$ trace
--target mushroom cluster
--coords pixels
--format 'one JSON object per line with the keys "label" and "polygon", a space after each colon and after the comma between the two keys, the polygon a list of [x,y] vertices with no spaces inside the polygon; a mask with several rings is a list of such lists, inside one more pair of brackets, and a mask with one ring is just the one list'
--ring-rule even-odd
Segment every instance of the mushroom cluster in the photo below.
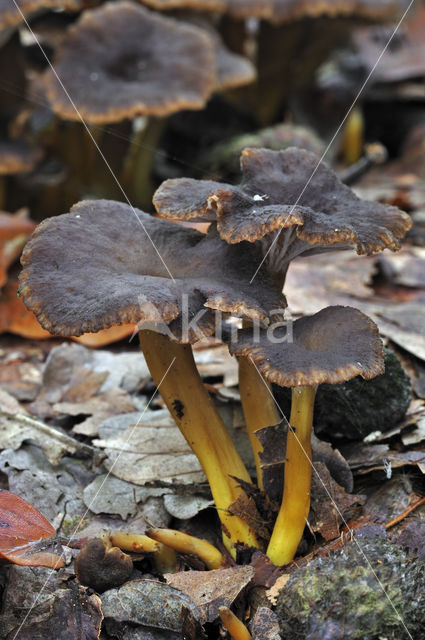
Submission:
{"label": "mushroom cluster", "polygon": [[[223,527],[225,545],[234,553],[236,542],[257,546],[258,542],[250,527],[240,518],[229,513],[228,508],[243,492],[239,481],[250,482],[250,477],[213,403],[201,381],[192,356],[191,344],[215,332],[216,312],[239,315],[266,323],[273,309],[285,307],[285,301],[280,289],[265,272],[254,289],[249,283],[251,265],[259,258],[258,247],[243,244],[233,247],[222,241],[214,230],[206,235],[170,222],[154,218],[125,204],[111,201],[84,201],[73,207],[70,213],[46,220],[37,228],[22,255],[23,270],[20,277],[20,292],[27,307],[33,311],[44,328],[56,335],[78,335],[88,331],[95,332],[115,324],[132,322],[139,327],[140,342],[153,378],[178,426],[199,460],[207,476]],[[193,330],[191,322],[195,317],[197,321]]]}
{"label": "mushroom cluster", "polygon": [[[411,226],[410,216],[396,208],[359,199],[314,153],[294,148],[278,152],[262,149],[245,149],[241,155],[242,183],[238,186],[208,181],[178,179],[165,181],[153,196],[158,215],[169,218],[210,222],[226,242],[233,245],[248,242],[260,248],[262,259],[252,270],[252,283],[264,269],[283,289],[289,262],[297,256],[344,248],[354,248],[358,254],[372,254],[388,248],[396,252],[400,247],[400,241]],[[329,307],[316,316],[295,321],[290,339],[284,329],[255,333],[248,339],[246,328],[241,334],[241,341],[229,344],[231,353],[239,356],[240,375],[239,386],[249,434],[256,462],[258,483],[262,487],[260,456],[261,447],[255,432],[262,427],[277,424],[280,419],[272,398],[270,382],[293,388],[283,501],[268,550],[269,557],[277,564],[284,564],[292,560],[302,536],[310,505],[311,452],[310,443],[314,400],[317,385],[323,382],[334,384],[358,376],[368,380],[384,372],[384,354],[374,323],[355,309]]]}
{"label": "mushroom cluster", "polygon": [[[26,305],[52,334],[70,336],[130,321],[138,326],[141,346],[153,378],[179,428],[197,456],[207,476],[223,528],[223,542],[234,556],[237,543],[261,547],[258,537],[248,522],[229,508],[244,492],[242,485],[251,479],[196,370],[190,345],[205,336],[212,335],[223,318],[230,315],[242,318],[246,326],[228,346],[241,362],[241,396],[257,466],[258,483],[262,486],[257,429],[280,421],[269,387],[272,382],[293,388],[283,500],[267,553],[275,564],[288,563],[295,554],[308,516],[311,469],[310,437],[312,429],[315,389],[320,382],[338,383],[359,375],[367,380],[383,372],[383,349],[374,323],[358,310],[332,306],[309,318],[296,320],[290,338],[282,321],[286,303],[282,290],[288,264],[296,255],[353,245],[359,253],[371,253],[388,248],[396,250],[411,221],[398,208],[360,201],[315,155],[298,149],[276,152],[247,149],[243,153],[244,180],[239,187],[206,181],[174,180],[166,182],[155,195],[154,202],[162,217],[210,221],[207,234],[147,214],[119,202],[104,200],[79,202],[69,213],[41,222],[23,251],[20,291]],[[271,260],[263,261],[274,242],[279,245]]]}

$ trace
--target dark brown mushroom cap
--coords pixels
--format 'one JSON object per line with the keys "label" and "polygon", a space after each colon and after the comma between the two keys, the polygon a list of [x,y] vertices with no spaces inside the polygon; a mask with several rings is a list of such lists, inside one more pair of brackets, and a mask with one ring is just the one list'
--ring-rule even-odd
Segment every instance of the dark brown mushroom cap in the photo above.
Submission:
{"label": "dark brown mushroom cap", "polygon": [[[291,148],[281,151],[248,148],[242,152],[241,161],[243,180],[239,187],[215,182],[184,179],[166,180],[154,195],[154,204],[161,217],[176,219],[217,220],[217,227],[221,237],[231,244],[243,241],[255,242],[271,232],[280,229],[296,230],[290,242],[301,241],[293,254],[301,253],[311,246],[319,245],[321,251],[325,245],[355,246],[358,254],[368,254],[388,248],[396,251],[400,246],[399,242],[411,225],[409,216],[395,207],[362,200],[347,186],[340,181],[333,170],[319,160],[315,154],[298,148]],[[287,238],[284,231],[279,241],[284,245]]]}
{"label": "dark brown mushroom cap", "polygon": [[116,324],[137,323],[144,321],[169,324],[177,340],[194,342],[202,336],[191,334],[182,336],[182,314],[186,305],[189,321],[207,308],[198,325],[207,336],[215,330],[213,309],[267,321],[270,311],[286,306],[280,288],[263,275],[251,286],[252,266],[258,258],[257,249],[251,245],[232,247],[223,242],[214,230],[205,235],[195,230],[154,218],[125,204],[106,200],[79,202],[70,213],[46,220],[39,225],[24,250],[21,260],[23,267],[20,279],[20,292],[27,307],[35,313],[41,325],[52,333],[66,336],[98,331]]}
{"label": "dark brown mushroom cap", "polygon": [[240,330],[237,342],[230,343],[229,348],[232,354],[251,358],[263,376],[269,381],[285,387],[311,386],[323,383],[338,384],[359,375],[365,379],[370,379],[384,372],[384,353],[377,327],[371,319],[358,310],[350,307],[332,306],[324,309],[312,316],[302,318],[289,325],[274,329],[272,325],[266,330],[261,331],[259,337],[255,338],[251,329]]}
{"label": "dark brown mushroom cap", "polygon": [[[394,25],[387,27],[381,25],[357,30],[353,35],[353,42],[356,52],[356,56],[364,69],[365,73],[370,73],[373,68],[373,82],[397,82],[417,78],[422,78],[425,74],[425,42],[424,38],[425,20],[425,7],[422,6],[403,24],[390,41],[392,35],[394,31]],[[386,51],[375,70],[376,62],[387,44]]]}
{"label": "dark brown mushroom cap", "polygon": [[77,10],[81,8],[81,0],[16,0],[16,4],[12,0],[0,0],[0,29],[18,24],[22,21],[22,17],[16,5],[17,4],[22,13],[26,17],[35,12],[42,9],[52,9]]}
{"label": "dark brown mushroom cap", "polygon": [[395,17],[400,10],[400,3],[396,0],[267,0],[228,0],[228,11],[233,15],[240,18],[253,16],[269,20],[278,23],[286,22],[302,18],[311,17],[327,16],[332,17],[347,16],[366,19],[381,20]]}
{"label": "dark brown mushroom cap", "polygon": [[[216,68],[214,46],[207,34],[197,28],[149,11],[143,7],[129,2],[106,3],[98,9],[84,12],[78,22],[70,28],[57,52],[54,68],[85,121],[96,123],[114,122],[140,115],[166,116],[181,109],[201,109],[216,86]],[[47,94],[54,110],[62,117],[77,120],[78,115],[52,72],[47,71]]]}
{"label": "dark brown mushroom cap", "polygon": [[0,140],[0,175],[23,173],[33,170],[41,159],[43,154],[40,148],[25,141],[17,140]]}
{"label": "dark brown mushroom cap", "polygon": [[217,68],[216,90],[222,90],[231,89],[251,83],[256,79],[256,70],[253,64],[244,56],[234,53],[227,48],[218,32],[213,25],[205,16],[198,13],[185,11],[178,16],[187,23],[191,24],[205,31],[211,39],[214,44]]}

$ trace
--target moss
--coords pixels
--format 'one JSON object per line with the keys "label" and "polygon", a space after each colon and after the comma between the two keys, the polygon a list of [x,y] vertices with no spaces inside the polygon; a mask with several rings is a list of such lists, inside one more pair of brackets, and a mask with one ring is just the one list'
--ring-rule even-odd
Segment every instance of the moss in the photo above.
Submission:
{"label": "moss", "polygon": [[289,640],[301,637],[308,639],[319,638],[335,638],[373,640],[383,638],[387,640],[399,640],[408,636],[403,621],[413,638],[420,638],[425,625],[425,561],[407,553],[399,546],[377,537],[359,542],[361,549],[354,543],[326,557],[313,560],[304,568],[295,571],[279,595],[276,612],[278,616],[282,637]]}

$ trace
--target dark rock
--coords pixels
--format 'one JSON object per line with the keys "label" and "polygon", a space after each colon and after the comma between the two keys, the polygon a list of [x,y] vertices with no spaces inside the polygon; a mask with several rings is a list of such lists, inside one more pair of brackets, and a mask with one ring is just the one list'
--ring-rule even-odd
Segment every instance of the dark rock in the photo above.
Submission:
{"label": "dark rock", "polygon": [[[364,380],[359,376],[347,382],[335,385],[323,384],[319,386],[316,397],[314,422],[316,433],[324,433],[332,438],[361,439],[373,431],[387,431],[394,427],[404,416],[409,405],[411,397],[411,382],[394,352],[389,349],[385,349],[385,373],[369,381]],[[273,390],[283,412],[289,417],[291,390],[275,386]]]}

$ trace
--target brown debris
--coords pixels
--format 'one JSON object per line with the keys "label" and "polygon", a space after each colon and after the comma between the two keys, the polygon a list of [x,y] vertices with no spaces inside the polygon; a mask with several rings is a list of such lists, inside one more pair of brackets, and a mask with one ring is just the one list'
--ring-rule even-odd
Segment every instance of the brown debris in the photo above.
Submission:
{"label": "brown debris", "polygon": [[168,584],[187,595],[190,599],[202,612],[201,624],[214,622],[218,617],[218,609],[222,606],[231,606],[236,599],[248,585],[254,576],[255,570],[251,565],[208,571],[188,571],[165,575]]}
{"label": "brown debris", "polygon": [[320,462],[315,462],[312,476],[311,501],[311,513],[309,519],[309,524],[313,532],[318,532],[327,542],[332,540],[339,536],[340,531],[340,527],[344,520],[350,520],[351,518],[347,516],[348,509],[353,509],[354,505],[360,506],[364,504],[366,500],[366,496],[360,495],[353,495],[348,493],[332,479],[329,472],[324,464]]}
{"label": "brown debris", "polygon": [[57,52],[54,67],[78,109],[79,115],[51,71],[46,74],[47,94],[54,110],[64,118],[78,121],[80,117],[91,123],[102,123],[115,122],[140,115],[166,116],[182,109],[202,109],[215,86],[216,81],[214,48],[210,38],[199,29],[152,12],[133,3],[123,1],[106,3],[98,9],[84,12],[78,22],[70,28]]}

